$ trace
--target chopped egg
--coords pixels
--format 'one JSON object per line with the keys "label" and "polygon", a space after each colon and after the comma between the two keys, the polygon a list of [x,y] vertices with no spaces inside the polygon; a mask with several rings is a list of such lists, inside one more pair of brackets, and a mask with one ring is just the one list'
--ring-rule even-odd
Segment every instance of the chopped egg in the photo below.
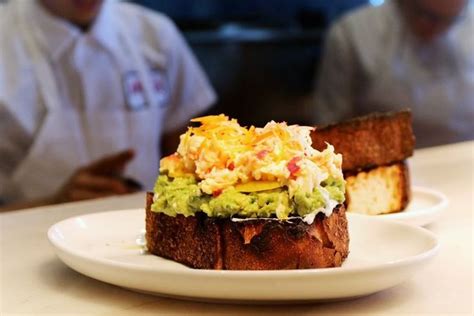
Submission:
{"label": "chopped egg", "polygon": [[290,197],[298,190],[305,192],[312,192],[317,188],[321,188],[321,183],[329,177],[342,178],[342,155],[334,153],[334,149],[329,143],[324,151],[318,151],[312,147],[310,133],[315,129],[306,126],[288,125],[284,122],[279,123],[272,121],[261,128],[253,127],[247,128],[239,125],[238,121],[221,114],[216,116],[207,116],[193,119],[192,122],[201,123],[199,127],[190,127],[187,132],[180,137],[180,143],[176,153],[161,160],[160,172],[168,172],[169,176],[188,174],[194,175],[199,181],[199,187],[204,193],[211,194],[222,191],[230,187],[240,187],[244,184],[257,181],[268,183],[277,183],[274,187],[287,186]]}

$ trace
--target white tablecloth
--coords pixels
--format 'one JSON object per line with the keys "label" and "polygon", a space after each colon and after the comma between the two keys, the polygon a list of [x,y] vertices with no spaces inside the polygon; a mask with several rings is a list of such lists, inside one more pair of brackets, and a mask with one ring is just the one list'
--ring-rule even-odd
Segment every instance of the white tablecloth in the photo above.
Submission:
{"label": "white tablecloth", "polygon": [[474,199],[474,142],[462,143],[419,150],[410,161],[412,183],[442,191],[449,198],[450,204],[438,221],[426,227],[439,236],[441,244],[440,253],[431,264],[408,281],[391,289],[363,298],[339,302],[298,305],[263,306],[227,305],[182,301],[141,294],[103,283],[82,275],[68,268],[56,256],[47,239],[46,232],[51,225],[63,219],[81,214],[114,209],[138,208],[144,205],[144,193],[126,196],[24,210],[0,214],[1,252],[1,276],[0,309],[1,315],[16,314],[119,314],[126,315],[142,313],[166,314],[213,313],[219,315],[265,313],[288,315],[293,314],[310,314],[331,315],[339,313],[348,314],[375,314],[379,315],[432,314],[442,315],[455,314],[472,315],[473,309],[472,219]]}

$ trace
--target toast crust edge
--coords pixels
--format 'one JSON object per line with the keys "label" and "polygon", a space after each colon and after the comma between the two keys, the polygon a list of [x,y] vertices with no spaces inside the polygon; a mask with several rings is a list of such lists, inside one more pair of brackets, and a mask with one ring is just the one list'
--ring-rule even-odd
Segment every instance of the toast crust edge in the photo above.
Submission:
{"label": "toast crust edge", "polygon": [[343,205],[338,205],[329,218],[319,213],[312,224],[307,224],[300,219],[292,221],[284,221],[264,219],[234,222],[227,218],[209,218],[204,213],[186,217],[179,215],[172,217],[165,214],[151,211],[151,205],[153,201],[153,193],[149,192],[146,196],[146,237],[148,252],[199,269],[254,270],[302,269],[315,268],[339,267],[349,253],[349,246],[348,223]]}

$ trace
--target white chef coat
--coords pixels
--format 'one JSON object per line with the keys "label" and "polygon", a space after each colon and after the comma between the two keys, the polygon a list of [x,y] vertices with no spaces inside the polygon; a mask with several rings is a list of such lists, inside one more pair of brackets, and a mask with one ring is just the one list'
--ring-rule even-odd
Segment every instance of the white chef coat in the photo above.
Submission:
{"label": "white chef coat", "polygon": [[399,110],[405,108],[412,108],[415,134],[417,138],[417,146],[421,147],[470,139],[474,139],[474,9],[468,8],[450,30],[429,44],[424,44],[414,37],[407,28],[395,1],[388,1],[380,7],[364,7],[343,17],[330,28],[327,38],[315,94],[316,101],[315,120],[319,123],[327,123],[375,111]]}
{"label": "white chef coat", "polygon": [[[215,100],[215,95],[203,71],[173,23],[163,15],[132,4],[114,1],[105,1],[102,9],[90,30],[85,33],[66,21],[53,16],[35,1],[12,1],[0,9],[0,202],[39,197],[54,193],[72,173],[77,168],[103,156],[127,148],[134,148],[137,156],[127,169],[127,174],[144,184],[146,189],[150,189],[157,172],[159,152],[158,145],[159,135],[185,125],[189,118],[208,108]],[[46,62],[41,64],[30,53],[36,49]],[[46,73],[50,73],[54,82],[45,89]],[[28,38],[33,38],[34,49],[30,49]]]}

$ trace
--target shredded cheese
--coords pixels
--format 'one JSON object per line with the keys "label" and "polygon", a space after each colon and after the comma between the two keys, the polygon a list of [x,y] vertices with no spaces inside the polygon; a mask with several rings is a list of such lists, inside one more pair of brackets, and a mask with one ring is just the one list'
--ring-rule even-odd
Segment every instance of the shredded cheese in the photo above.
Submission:
{"label": "shredded cheese", "polygon": [[312,148],[310,134],[313,128],[305,126],[291,125],[271,121],[262,128],[252,126],[248,128],[241,126],[237,121],[222,114],[214,116],[205,116],[190,120],[201,125],[188,128],[187,132],[180,137],[180,143],[176,153],[161,160],[160,171],[167,172],[171,176],[175,176],[192,174],[200,180],[199,185],[202,191],[208,194],[220,192],[231,186],[249,191],[287,186],[291,195],[296,189],[311,193],[323,181],[329,176],[342,179],[342,157],[334,152],[334,148],[330,145],[322,152]]}

